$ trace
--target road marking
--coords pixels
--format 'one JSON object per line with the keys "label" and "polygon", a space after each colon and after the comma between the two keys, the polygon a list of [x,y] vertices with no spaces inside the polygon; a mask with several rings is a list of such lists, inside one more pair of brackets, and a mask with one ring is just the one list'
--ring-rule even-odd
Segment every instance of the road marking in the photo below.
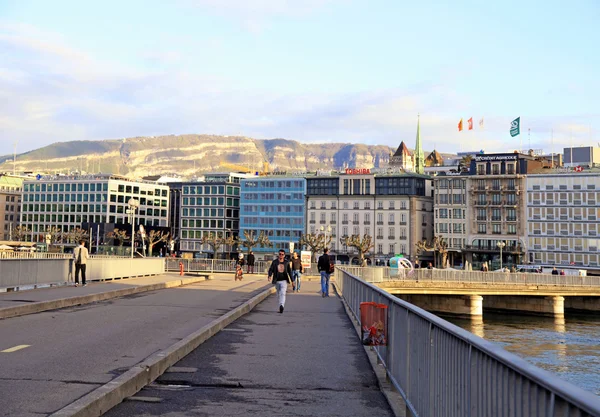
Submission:
{"label": "road marking", "polygon": [[14,347],[0,351],[0,353],[10,353],[26,348],[31,346],[29,345],[19,345]]}

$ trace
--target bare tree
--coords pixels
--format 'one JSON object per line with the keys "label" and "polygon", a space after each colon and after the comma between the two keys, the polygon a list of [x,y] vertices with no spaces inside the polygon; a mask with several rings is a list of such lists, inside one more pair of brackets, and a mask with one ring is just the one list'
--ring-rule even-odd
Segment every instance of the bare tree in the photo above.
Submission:
{"label": "bare tree", "polygon": [[312,263],[316,262],[316,258],[317,252],[320,252],[329,247],[332,239],[331,235],[326,236],[325,234],[306,234],[301,237],[299,244],[301,245],[306,245],[311,251]]}
{"label": "bare tree", "polygon": [[12,232],[12,238],[16,241],[25,241],[27,237],[31,235],[31,230],[24,226],[18,225]]}
{"label": "bare tree", "polygon": [[249,253],[253,248],[257,246],[266,247],[272,247],[273,245],[264,231],[261,231],[256,237],[254,231],[250,230],[244,230],[244,239],[241,239],[239,236],[235,238],[235,244],[246,247]]}
{"label": "bare tree", "polygon": [[216,256],[219,249],[225,244],[224,239],[219,237],[214,233],[210,232],[208,235],[204,235],[201,239],[201,244],[206,244],[210,246],[212,248],[213,252],[213,259],[216,259]]}
{"label": "bare tree", "polygon": [[357,249],[359,254],[360,264],[362,265],[365,259],[364,255],[374,248],[374,245],[372,236],[365,234],[362,238],[358,235],[346,236],[341,238],[340,240],[343,245]]}
{"label": "bare tree", "polygon": [[[441,267],[444,268],[447,266],[448,248],[448,244],[442,236],[432,238],[434,239],[430,243],[425,239],[416,243],[416,254],[418,255],[425,251],[429,251],[434,252],[434,266],[441,264]],[[438,258],[440,258],[442,262],[438,262]]]}
{"label": "bare tree", "polygon": [[82,240],[83,240],[87,239],[89,235],[88,231],[77,227],[63,234],[63,235],[65,239],[68,243],[78,243]]}
{"label": "bare tree", "polygon": [[44,240],[50,245],[54,244],[60,241],[62,237],[61,229],[55,226],[48,226],[45,231],[44,234],[45,232]]}
{"label": "bare tree", "polygon": [[117,240],[119,244],[118,246],[123,246],[125,241],[129,239],[130,237],[127,233],[127,231],[116,228],[112,231],[107,233],[106,236],[107,238]]}
{"label": "bare tree", "polygon": [[152,254],[153,246],[157,243],[161,242],[165,242],[169,239],[170,235],[168,232],[163,232],[156,230],[152,230],[147,234],[148,246],[148,256],[152,256]]}

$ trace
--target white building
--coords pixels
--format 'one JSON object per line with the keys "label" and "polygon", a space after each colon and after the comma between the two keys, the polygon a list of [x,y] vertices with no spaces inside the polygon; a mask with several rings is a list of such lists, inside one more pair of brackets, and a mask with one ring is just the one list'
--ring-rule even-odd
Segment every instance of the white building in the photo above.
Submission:
{"label": "white building", "polygon": [[436,176],[433,180],[434,184],[435,228],[434,235],[442,237],[448,246],[448,261],[450,266],[458,266],[464,262],[463,252],[466,246],[468,231],[468,225],[469,221],[467,217],[469,200],[468,185],[467,186],[468,177],[464,175],[460,176]]}
{"label": "white building", "polygon": [[97,175],[69,176],[45,176],[35,180],[26,180],[23,184],[23,197],[20,223],[31,231],[31,240],[37,242],[44,241],[45,231],[52,227],[58,227],[62,233],[82,226],[83,223],[98,223],[129,224],[128,203],[131,198],[139,201],[140,205],[136,212],[136,225],[168,227],[169,189],[167,185],[146,181],[138,181],[115,175],[99,174]]}
{"label": "white building", "polygon": [[599,264],[600,228],[600,171],[592,171],[586,170],[579,172],[563,168],[552,170],[544,170],[549,173],[527,175],[527,233],[529,262],[546,265],[573,265],[582,267],[597,268]]}
{"label": "white building", "polygon": [[433,208],[431,178],[425,175],[411,174],[373,174],[367,169],[348,169],[343,173],[329,176],[307,177],[307,222],[306,233],[313,234],[323,233],[332,236],[331,251],[339,260],[350,262],[356,259],[357,250],[342,246],[341,237],[367,234],[373,238],[374,249],[367,255],[372,264],[377,260],[384,261],[396,254],[403,254],[413,260],[416,255],[415,245],[420,240],[433,238]]}

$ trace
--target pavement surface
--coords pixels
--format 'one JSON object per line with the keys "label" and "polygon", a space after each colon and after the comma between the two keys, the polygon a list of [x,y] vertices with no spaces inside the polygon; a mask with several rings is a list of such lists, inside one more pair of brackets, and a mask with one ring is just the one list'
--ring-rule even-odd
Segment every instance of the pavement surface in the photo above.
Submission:
{"label": "pavement surface", "polygon": [[321,298],[318,282],[307,282],[302,284],[302,293],[288,293],[284,314],[279,314],[276,295],[272,295],[247,315],[239,319],[197,348],[154,382],[135,395],[106,413],[107,417],[154,416],[176,417],[201,416],[393,416],[392,411],[380,390],[374,373],[363,348],[339,298],[334,295],[328,298]]}
{"label": "pavement surface", "polygon": [[[90,304],[0,320],[0,416],[18,417],[47,415],[67,405],[120,375],[152,354],[165,349],[246,301],[270,286],[263,275],[247,276],[240,282],[235,282],[231,274],[215,275],[215,279],[181,287],[141,293]],[[86,287],[45,289],[3,295],[29,299],[68,297],[67,291],[77,294],[84,292],[113,290],[117,287],[134,284],[132,280],[93,284]],[[161,277],[138,278],[134,281],[148,283]]]}

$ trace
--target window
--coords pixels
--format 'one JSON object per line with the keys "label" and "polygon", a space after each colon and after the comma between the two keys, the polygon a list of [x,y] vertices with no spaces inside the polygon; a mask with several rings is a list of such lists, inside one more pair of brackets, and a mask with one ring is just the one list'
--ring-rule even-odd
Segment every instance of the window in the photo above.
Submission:
{"label": "window", "polygon": [[486,234],[487,232],[486,224],[484,223],[478,223],[477,226],[478,226],[477,230],[479,234]]}
{"label": "window", "polygon": [[493,234],[501,234],[501,224],[493,224],[492,226],[492,230]]}

